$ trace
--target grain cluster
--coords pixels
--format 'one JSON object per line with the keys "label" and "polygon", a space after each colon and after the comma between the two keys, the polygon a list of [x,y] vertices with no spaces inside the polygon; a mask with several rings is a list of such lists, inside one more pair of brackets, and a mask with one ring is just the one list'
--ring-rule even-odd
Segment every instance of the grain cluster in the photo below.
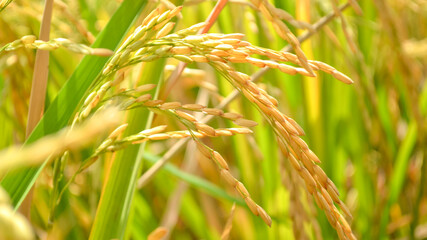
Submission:
{"label": "grain cluster", "polygon": [[[320,160],[301,137],[305,134],[296,121],[282,113],[278,108],[278,101],[267,92],[252,81],[251,77],[244,73],[238,72],[232,67],[232,63],[247,63],[262,68],[274,68],[291,75],[315,76],[317,71],[322,71],[347,84],[354,82],[347,76],[325,63],[306,59],[300,48],[299,43],[283,22],[276,20],[277,11],[264,0],[254,3],[272,22],[279,34],[290,42],[294,48],[296,55],[289,52],[276,51],[255,46],[243,40],[244,34],[219,34],[211,33],[195,35],[206,24],[202,23],[170,34],[175,24],[169,21],[180,12],[180,7],[162,13],[157,9],[150,14],[146,18],[113,54],[76,117],[76,121],[80,121],[94,111],[99,103],[115,103],[114,99],[121,96],[120,108],[125,110],[137,107],[144,107],[154,112],[173,116],[188,128],[184,131],[164,131],[168,126],[159,126],[122,139],[118,137],[127,125],[120,126],[96,151],[95,155],[108,151],[116,151],[129,144],[155,140],[164,140],[174,138],[193,138],[202,154],[216,164],[222,176],[228,184],[237,190],[253,214],[261,217],[270,227],[272,220],[264,209],[254,202],[244,185],[231,174],[227,163],[220,153],[202,143],[199,138],[206,137],[227,136],[252,133],[247,127],[254,127],[258,123],[244,118],[241,114],[228,112],[197,104],[184,104],[180,102],[166,102],[155,98],[148,92],[156,87],[151,84],[138,87],[134,89],[123,89],[112,95],[106,91],[114,86],[118,86],[123,79],[121,69],[142,62],[153,61],[160,58],[173,58],[186,63],[208,63],[221,74],[257,108],[274,130],[281,151],[299,177],[304,182],[308,192],[325,213],[330,223],[336,230],[341,239],[355,239],[348,221],[352,218],[350,211],[340,199],[338,190],[319,165]],[[190,112],[200,112],[230,120],[244,128],[215,129],[199,121]],[[255,55],[267,57],[268,60],[256,58]]]}

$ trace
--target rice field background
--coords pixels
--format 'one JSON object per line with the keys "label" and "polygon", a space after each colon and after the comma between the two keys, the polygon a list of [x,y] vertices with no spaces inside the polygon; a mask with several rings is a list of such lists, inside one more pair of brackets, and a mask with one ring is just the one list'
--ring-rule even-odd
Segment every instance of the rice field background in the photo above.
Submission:
{"label": "rice field background", "polygon": [[346,239],[427,239],[427,167],[424,161],[427,151],[427,2],[423,0],[326,0],[269,1],[265,0],[122,0],[37,1],[1,0],[0,8],[0,239]]}

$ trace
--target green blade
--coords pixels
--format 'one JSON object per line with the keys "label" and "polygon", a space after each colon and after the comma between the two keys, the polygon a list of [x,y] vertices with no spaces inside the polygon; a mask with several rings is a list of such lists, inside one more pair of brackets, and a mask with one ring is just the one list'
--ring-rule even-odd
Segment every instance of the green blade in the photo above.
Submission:
{"label": "green blade", "polygon": [[[175,176],[188,183],[194,187],[203,191],[214,197],[221,198],[227,200],[231,202],[236,202],[240,206],[246,207],[245,203],[242,199],[229,195],[226,191],[206,180],[191,174],[185,172],[180,169],[172,164],[166,163],[163,169],[169,173]],[[144,153],[144,160],[145,160],[151,163],[154,163],[160,159],[160,157],[149,153]]]}
{"label": "green blade", "polygon": [[[106,178],[106,182],[101,197],[92,229],[91,228],[90,239],[123,239],[127,225],[132,202],[135,191],[135,186],[142,164],[142,158],[138,156],[138,152],[144,150],[145,143],[140,145],[132,145],[119,152],[113,160],[109,174]],[[127,119],[129,124],[124,133],[124,137],[144,130],[144,124],[146,128],[150,128],[153,117],[153,113],[142,108],[137,108],[129,111]],[[143,71],[144,73],[140,80],[141,84],[151,83],[157,80],[158,90],[161,84],[161,80],[162,74],[166,61],[163,59],[155,62],[145,63]]]}

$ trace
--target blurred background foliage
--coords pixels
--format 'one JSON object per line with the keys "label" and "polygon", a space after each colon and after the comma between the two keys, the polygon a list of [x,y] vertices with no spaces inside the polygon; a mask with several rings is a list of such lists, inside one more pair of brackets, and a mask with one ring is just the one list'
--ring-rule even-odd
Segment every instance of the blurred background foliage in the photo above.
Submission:
{"label": "blurred background foliage", "polygon": [[[305,140],[322,161],[321,166],[340,190],[341,197],[353,214],[352,228],[359,239],[427,239],[426,151],[427,67],[427,2],[423,0],[358,0],[362,15],[350,7],[343,11],[343,18],[337,17],[301,45],[308,58],[325,62],[351,77],[355,81],[354,85],[345,85],[320,72],[316,78],[287,75],[275,69],[269,70],[259,82],[271,95],[278,99],[280,110],[295,119],[306,132]],[[307,237],[311,239],[337,239],[336,234],[324,215],[315,205],[289,168],[281,164],[285,161],[280,153],[272,130],[255,108],[246,100],[240,97],[226,110],[241,113],[247,118],[259,122],[253,134],[207,139],[207,143],[226,158],[234,175],[245,184],[254,200],[266,209],[274,221],[270,229],[258,218],[252,215],[243,202],[220,178],[216,167],[190,145],[184,150],[179,150],[155,177],[135,192],[125,233],[126,239],[144,239],[159,226],[167,226],[171,239],[219,239],[222,233],[233,203],[237,202],[230,235],[230,239],[287,239]],[[115,154],[106,154],[92,166],[76,176],[52,214],[53,165],[48,165],[37,179],[31,212],[31,223],[40,239],[87,239],[90,233],[105,180]],[[0,54],[0,149],[24,142],[28,105],[35,54],[34,50],[21,49]],[[50,38],[63,37],[73,41],[90,45],[106,25],[121,1],[80,0],[76,1],[55,1]],[[288,44],[275,33],[272,26],[248,0],[230,0],[209,32],[234,33],[245,33],[245,39],[258,46],[279,50]],[[204,65],[190,64],[167,97],[168,101],[194,103],[202,88],[209,93],[208,105],[215,106],[234,89],[214,70]],[[29,34],[38,35],[44,2],[15,0],[0,13],[0,46]],[[83,57],[65,50],[57,50],[50,53],[49,80],[46,104],[47,109]],[[334,11],[339,1],[298,0],[290,1],[275,0],[270,2],[289,13],[296,19],[313,24],[322,17]],[[177,20],[176,29],[183,29],[206,19],[216,2],[206,0],[170,1],[176,5],[183,5],[182,17]],[[167,79],[177,64],[176,60],[167,60],[166,67],[153,63],[138,65],[129,71],[127,84],[143,81],[157,83],[157,79],[147,79],[144,74],[157,70],[157,78]],[[175,140],[147,143],[142,172],[146,170],[174,145]],[[73,152],[63,170],[64,178],[58,183],[63,187],[78,169],[82,157],[88,154],[89,148],[79,152]],[[156,7],[169,8],[171,2],[154,0],[147,3],[133,26],[137,26],[146,14]],[[155,115],[153,126],[165,124],[172,129],[179,129],[183,127],[171,119]],[[259,70],[252,66],[236,64],[237,70],[250,74]],[[210,125],[214,127],[233,127],[230,123],[216,118]],[[305,32],[288,25],[297,36]],[[140,119],[142,127],[147,119]]]}

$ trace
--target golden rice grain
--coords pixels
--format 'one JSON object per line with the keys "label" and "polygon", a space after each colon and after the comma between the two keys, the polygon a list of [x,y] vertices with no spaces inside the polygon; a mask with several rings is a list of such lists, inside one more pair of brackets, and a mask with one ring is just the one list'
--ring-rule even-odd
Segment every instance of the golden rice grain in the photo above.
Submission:
{"label": "golden rice grain", "polygon": [[223,38],[225,35],[226,34],[218,33],[211,33],[213,34],[209,34],[209,38],[212,39],[217,39],[215,40]]}
{"label": "golden rice grain", "polygon": [[223,44],[223,42],[218,40],[208,40],[201,43],[201,45],[203,45],[211,47],[215,47],[221,44]]}
{"label": "golden rice grain", "polygon": [[233,45],[239,44],[241,41],[240,39],[230,38],[225,38],[223,39],[217,40],[224,44],[228,44]]}
{"label": "golden rice grain", "polygon": [[223,157],[216,151],[213,151],[213,157],[216,162],[221,166],[221,168],[228,170],[229,170],[228,164],[227,163]]}
{"label": "golden rice grain", "polygon": [[333,205],[333,201],[329,194],[328,193],[326,189],[322,188],[320,190],[322,195],[328,204],[328,205],[332,206]]}
{"label": "golden rice grain", "polygon": [[210,115],[219,116],[223,115],[225,113],[222,110],[214,108],[205,108],[204,107],[203,112]]}
{"label": "golden rice grain", "polygon": [[221,71],[225,71],[225,72],[233,69],[232,68],[232,67],[229,66],[225,60],[224,61],[226,62],[218,62],[214,63],[215,67],[221,70]]}
{"label": "golden rice grain", "polygon": [[352,84],[353,82],[353,80],[347,76],[340,72],[335,70],[335,71],[332,72],[332,76],[338,80],[344,83],[348,84]]}
{"label": "golden rice grain", "polygon": [[232,136],[233,134],[233,132],[227,129],[216,129],[215,132],[216,136]]}
{"label": "golden rice grain", "polygon": [[168,231],[165,227],[159,227],[157,228],[152,232],[148,235],[147,240],[160,240],[162,239],[167,235]]}
{"label": "golden rice grain", "polygon": [[289,158],[290,153],[286,145],[282,140],[278,138],[277,140],[279,147],[279,148],[284,156],[287,158]]}
{"label": "golden rice grain", "polygon": [[278,102],[277,99],[276,99],[273,97],[267,94],[265,96],[267,97],[272,104],[276,107],[278,106]]}
{"label": "golden rice grain", "polygon": [[263,68],[266,66],[266,63],[262,60],[254,58],[248,57],[246,59],[248,63],[252,64],[253,65],[258,67]]}
{"label": "golden rice grain", "polygon": [[321,163],[321,162],[317,156],[312,150],[308,150],[307,152],[306,150],[306,153],[309,158],[316,163]]}
{"label": "golden rice grain", "polygon": [[299,136],[301,136],[305,135],[305,133],[303,129],[295,120],[291,118],[287,118],[287,120],[297,131]]}
{"label": "golden rice grain", "polygon": [[238,181],[233,177],[229,171],[225,169],[221,169],[220,172],[221,175],[227,183],[233,187],[235,187]]}
{"label": "golden rice grain", "polygon": [[318,180],[323,187],[326,188],[327,188],[328,182],[327,180],[328,178],[322,168],[315,164],[313,167],[315,174],[316,175]]}
{"label": "golden rice grain", "polygon": [[287,120],[286,120],[280,125],[283,126],[290,135],[299,135],[299,133],[291,123]]}
{"label": "golden rice grain", "polygon": [[280,136],[282,136],[286,138],[287,139],[289,139],[289,135],[287,130],[284,128],[282,124],[281,124],[277,121],[275,121],[275,126],[278,131],[280,134]]}
{"label": "golden rice grain", "polygon": [[155,16],[146,24],[147,30],[151,30],[157,23],[158,16]]}
{"label": "golden rice grain", "polygon": [[144,130],[138,133],[141,135],[150,135],[155,134],[161,132],[163,132],[167,127],[167,125],[162,125],[152,128]]}
{"label": "golden rice grain", "polygon": [[280,59],[284,59],[282,55],[281,56],[280,52],[268,51],[264,51],[264,53],[267,57],[271,59],[275,59],[279,60]]}
{"label": "golden rice grain", "polygon": [[101,48],[94,48],[90,50],[90,54],[92,55],[106,57],[110,56],[114,54],[114,51],[110,50],[111,49]]}
{"label": "golden rice grain", "polygon": [[319,207],[320,206],[326,211],[324,212],[329,212],[331,219],[332,217],[333,219],[332,214],[329,209],[330,209],[330,206],[326,200],[323,196],[322,193],[321,193],[317,191],[314,195],[316,195],[317,199],[320,203]]}
{"label": "golden rice grain", "polygon": [[108,138],[113,139],[117,138],[127,127],[129,125],[126,123],[124,124],[123,124],[116,128],[108,137]]}
{"label": "golden rice grain", "polygon": [[157,19],[157,21],[156,19],[157,23],[161,23],[168,19],[169,17],[170,10],[168,10],[166,11],[161,14],[160,15]]}
{"label": "golden rice grain", "polygon": [[[350,225],[348,223],[340,213],[339,215],[339,219],[342,227],[346,235],[347,236],[351,235],[352,231]],[[337,210],[336,210],[337,212],[339,211]]]}
{"label": "golden rice grain", "polygon": [[172,109],[180,108],[181,107],[181,103],[179,102],[166,102],[168,103],[163,103],[159,108],[163,110]]}
{"label": "golden rice grain", "polygon": [[306,184],[308,190],[310,194],[313,194],[316,190],[316,183],[314,179],[311,175],[306,168],[302,168],[300,172],[300,174],[304,180]]}
{"label": "golden rice grain", "polygon": [[[250,45],[245,48],[248,49],[252,54],[265,55],[265,51],[259,48],[252,46],[249,42],[248,44]],[[240,44],[242,44],[241,42]]]}
{"label": "golden rice grain", "polygon": [[203,144],[197,141],[196,140],[196,145],[199,151],[207,158],[211,158],[211,151],[204,146]]}
{"label": "golden rice grain", "polygon": [[215,56],[221,57],[225,57],[229,56],[229,53],[227,51],[216,49],[215,49],[210,52],[210,53]]}
{"label": "golden rice grain", "polygon": [[212,54],[206,54],[205,56],[207,57],[210,62],[221,62],[226,63],[227,61],[220,57]]}
{"label": "golden rice grain", "polygon": [[339,224],[338,224],[336,228],[336,230],[340,240],[346,240],[348,239],[345,234],[343,230]]}
{"label": "golden rice grain", "polygon": [[215,49],[224,50],[224,51],[228,50],[233,49],[233,46],[229,44],[220,44],[216,46],[215,45]]}
{"label": "golden rice grain", "polygon": [[228,71],[228,73],[232,78],[240,83],[245,83],[250,80],[250,76],[247,75],[239,72],[233,71]]}
{"label": "golden rice grain", "polygon": [[35,42],[36,38],[36,36],[32,35],[27,35],[22,37],[21,36],[21,40],[23,44],[31,44]]}
{"label": "golden rice grain", "polygon": [[173,55],[172,57],[180,61],[187,63],[192,63],[193,61],[189,56],[183,55]]}
{"label": "golden rice grain", "polygon": [[339,196],[336,191],[332,189],[332,187],[328,184],[326,188],[329,194],[334,201],[335,202],[340,202]]}
{"label": "golden rice grain", "polygon": [[[246,81],[243,85],[246,91],[250,92],[250,93],[253,97],[258,98],[263,97],[260,93],[259,87],[254,83],[250,81]],[[265,98],[265,97],[263,98],[267,100],[269,100]],[[264,105],[268,106],[267,104]],[[272,105],[272,103],[269,104]]]}
{"label": "golden rice grain", "polygon": [[235,134],[249,134],[253,133],[253,131],[247,128],[229,128],[228,130]]}
{"label": "golden rice grain", "polygon": [[211,127],[208,125],[201,123],[195,123],[196,127],[198,130],[203,132],[208,136],[214,137],[216,134],[216,133],[215,129]]}
{"label": "golden rice grain", "polygon": [[157,134],[149,135],[147,138],[151,140],[162,140],[169,139],[170,137],[170,135],[166,133],[159,133]]}
{"label": "golden rice grain", "polygon": [[184,46],[178,46],[174,47],[169,50],[172,54],[185,55],[189,54],[193,51],[192,50],[190,47]]}
{"label": "golden rice grain", "polygon": [[257,100],[264,105],[268,107],[273,106],[275,105],[270,101],[271,100],[263,95],[258,95]]}
{"label": "golden rice grain", "polygon": [[314,199],[317,205],[320,209],[325,210],[325,209],[322,203],[321,199],[319,199],[319,195],[316,193],[317,194],[313,194]]}
{"label": "golden rice grain", "polygon": [[54,50],[58,47],[45,43],[43,43],[39,45],[38,48],[38,49],[43,50],[49,51]]}
{"label": "golden rice grain", "polygon": [[221,115],[223,116],[221,117],[226,118],[232,120],[236,120],[236,119],[244,117],[243,116],[243,115],[236,113],[228,112]]}
{"label": "golden rice grain", "polygon": [[191,136],[190,132],[188,131],[176,131],[178,132],[174,132],[182,136],[183,137],[187,137]]}
{"label": "golden rice grain", "polygon": [[239,57],[245,57],[245,58],[249,56],[250,55],[246,52],[242,50],[232,49],[231,49],[226,52],[228,52],[230,56]]}
{"label": "golden rice grain", "polygon": [[205,108],[205,106],[198,104],[186,104],[182,105],[182,108],[194,111],[199,111]]}
{"label": "golden rice grain", "polygon": [[237,46],[240,47],[247,47],[252,45],[248,42],[246,41],[242,41],[238,43]]}
{"label": "golden rice grain", "polygon": [[242,118],[239,118],[235,120],[234,123],[240,126],[247,127],[254,127],[258,125],[258,123],[254,121]]}
{"label": "golden rice grain", "polygon": [[187,36],[182,40],[188,43],[197,44],[201,42],[205,41],[205,39],[206,37],[202,35],[191,35]]}
{"label": "golden rice grain", "polygon": [[250,195],[248,191],[244,185],[242,185],[244,184],[238,181],[235,187],[238,192],[239,192],[242,197],[249,197]]}
{"label": "golden rice grain", "polygon": [[270,216],[266,213],[264,209],[259,206],[257,206],[257,208],[259,215],[266,224],[270,227],[271,227],[272,221]]}
{"label": "golden rice grain", "polygon": [[283,114],[276,108],[268,108],[268,110],[266,112],[270,113],[267,115],[271,115],[274,120],[277,121],[276,125],[281,125],[285,120],[285,118]]}
{"label": "golden rice grain", "polygon": [[348,219],[352,220],[353,218],[353,217],[350,211],[346,205],[341,201],[338,202],[340,203],[338,203],[341,209]]}
{"label": "golden rice grain", "polygon": [[180,13],[183,7],[181,6],[179,6],[171,10],[168,17],[171,18],[175,16]]}
{"label": "golden rice grain", "polygon": [[163,103],[165,101],[161,100],[147,100],[149,101],[145,101],[143,104],[144,106],[151,107],[157,106]]}
{"label": "golden rice grain", "polygon": [[160,10],[161,9],[157,8],[151,12],[150,13],[143,21],[141,25],[147,25],[152,19],[160,14]]}
{"label": "golden rice grain", "polygon": [[299,60],[302,67],[307,70],[308,74],[308,76],[315,77],[316,77],[316,75],[311,68],[308,63],[308,61],[305,56],[302,50],[299,47],[294,49],[297,56],[298,56],[298,60]]}
{"label": "golden rice grain", "polygon": [[336,72],[336,69],[329,65],[325,63],[318,61],[310,61],[310,63],[318,67],[318,69],[319,69],[325,72],[325,73],[332,74],[335,70]]}
{"label": "golden rice grain", "polygon": [[233,63],[243,63],[247,62],[246,59],[246,57],[244,56],[231,56],[233,57],[228,57],[227,60]]}
{"label": "golden rice grain", "polygon": [[171,22],[169,22],[157,33],[155,38],[161,38],[165,36],[172,30],[175,25],[175,23]]}
{"label": "golden rice grain", "polygon": [[327,187],[328,192],[333,191],[334,191],[337,196],[338,196],[340,195],[338,190],[334,183],[329,179],[328,180],[328,189]]}
{"label": "golden rice grain", "polygon": [[95,97],[96,96],[96,92],[92,92],[92,94],[91,92],[85,100],[83,104],[83,106],[86,106],[90,104]]}
{"label": "golden rice grain", "polygon": [[268,60],[265,60],[263,61],[267,67],[272,68],[278,68],[278,65],[280,65],[276,62]]}
{"label": "golden rice grain", "polygon": [[241,33],[233,33],[231,34],[227,34],[222,36],[221,39],[237,39],[241,40],[245,35]]}
{"label": "golden rice grain", "polygon": [[196,122],[196,121],[195,117],[185,112],[179,110],[175,110],[175,112],[178,116],[187,120],[191,122]]}
{"label": "golden rice grain", "polygon": [[[204,133],[198,132],[192,132],[193,137],[194,136],[197,138],[202,138],[206,136]],[[188,132],[188,137],[189,137],[192,135],[189,133]]]}
{"label": "golden rice grain", "polygon": [[324,211],[326,216],[327,216],[328,221],[333,228],[336,229],[338,224],[337,220],[334,218],[332,214],[329,210],[330,209],[325,209],[325,211]]}
{"label": "golden rice grain", "polygon": [[310,77],[314,77],[317,75],[313,75],[309,73],[306,69],[302,68],[295,68],[295,70],[296,70],[298,74]]}
{"label": "golden rice grain", "polygon": [[257,204],[249,197],[248,197],[244,198],[244,199],[247,205],[251,211],[255,216],[259,216],[259,213],[257,209]]}
{"label": "golden rice grain", "polygon": [[135,89],[136,92],[144,92],[149,91],[153,89],[158,85],[155,84],[144,84],[146,85],[142,85],[136,88]]}
{"label": "golden rice grain", "polygon": [[314,176],[315,172],[314,169],[314,165],[313,163],[307,156],[304,152],[301,153],[301,157],[300,159],[301,161],[309,172],[310,172],[310,174]]}
{"label": "golden rice grain", "polygon": [[140,102],[144,102],[150,99],[151,99],[152,95],[151,97],[151,94],[145,94],[141,96],[136,99],[135,102],[139,103]]}
{"label": "golden rice grain", "polygon": [[313,70],[318,71],[320,70],[319,66],[317,64],[313,63],[314,62],[310,60],[309,63],[310,66]]}
{"label": "golden rice grain", "polygon": [[301,150],[308,150],[308,146],[306,142],[298,136],[294,135],[291,136],[291,137],[294,142],[298,145]]}
{"label": "golden rice grain", "polygon": [[299,161],[291,154],[289,154],[288,157],[289,160],[294,169],[298,171],[299,173],[302,169],[302,167]]}
{"label": "golden rice grain", "polygon": [[204,56],[200,55],[191,55],[190,57],[193,61],[202,63],[206,63],[209,62],[208,58]]}

